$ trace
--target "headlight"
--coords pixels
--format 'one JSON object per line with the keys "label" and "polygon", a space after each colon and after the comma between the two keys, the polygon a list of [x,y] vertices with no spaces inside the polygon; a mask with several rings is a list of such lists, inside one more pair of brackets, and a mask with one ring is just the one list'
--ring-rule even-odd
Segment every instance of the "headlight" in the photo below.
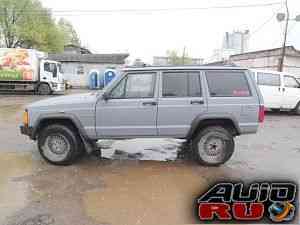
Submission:
{"label": "headlight", "polygon": [[26,109],[23,113],[23,123],[26,127],[29,123],[29,119],[28,110]]}
{"label": "headlight", "polygon": [[52,81],[52,86],[53,88],[57,88],[58,86],[58,84],[57,83],[53,83]]}

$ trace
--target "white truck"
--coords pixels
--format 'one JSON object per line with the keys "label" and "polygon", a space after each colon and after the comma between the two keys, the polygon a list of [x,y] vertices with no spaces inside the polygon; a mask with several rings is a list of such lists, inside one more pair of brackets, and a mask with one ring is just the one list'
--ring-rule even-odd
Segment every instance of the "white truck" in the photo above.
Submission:
{"label": "white truck", "polygon": [[61,64],[55,61],[47,60],[47,54],[33,49],[9,48],[0,48],[0,91],[33,91],[38,94],[43,95],[48,95],[54,93],[62,93],[65,91],[65,87],[63,75],[61,68]]}

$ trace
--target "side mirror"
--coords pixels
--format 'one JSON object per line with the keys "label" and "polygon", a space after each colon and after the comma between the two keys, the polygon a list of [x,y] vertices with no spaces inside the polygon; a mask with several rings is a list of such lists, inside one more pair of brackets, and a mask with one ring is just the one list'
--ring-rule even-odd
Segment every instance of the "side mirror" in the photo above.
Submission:
{"label": "side mirror", "polygon": [[109,96],[108,93],[104,92],[102,96],[102,97],[105,101],[109,100]]}

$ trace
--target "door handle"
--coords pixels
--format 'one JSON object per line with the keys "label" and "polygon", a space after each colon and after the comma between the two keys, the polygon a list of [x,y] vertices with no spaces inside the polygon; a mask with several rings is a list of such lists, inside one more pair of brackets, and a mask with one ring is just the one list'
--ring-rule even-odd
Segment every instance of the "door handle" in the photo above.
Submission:
{"label": "door handle", "polygon": [[153,106],[157,105],[157,102],[144,102],[141,104],[145,106],[148,105]]}
{"label": "door handle", "polygon": [[42,78],[45,80],[48,78],[44,77]]}
{"label": "door handle", "polygon": [[202,100],[193,100],[189,103],[192,104],[204,104],[204,101]]}

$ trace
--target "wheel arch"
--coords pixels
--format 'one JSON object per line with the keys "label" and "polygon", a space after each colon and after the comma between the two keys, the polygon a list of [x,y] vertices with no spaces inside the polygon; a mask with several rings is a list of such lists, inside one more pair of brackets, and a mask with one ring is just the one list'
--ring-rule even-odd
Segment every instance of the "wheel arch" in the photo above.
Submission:
{"label": "wheel arch", "polygon": [[241,133],[239,128],[238,123],[233,117],[229,116],[215,115],[216,116],[209,115],[211,116],[198,117],[193,120],[189,131],[186,138],[188,141],[194,138],[197,133],[201,130],[209,126],[220,126],[230,131],[230,132],[233,136],[237,136]]}
{"label": "wheel arch", "polygon": [[81,135],[79,136],[85,137],[83,138],[88,138],[88,137],[80,121],[74,115],[70,114],[58,114],[54,113],[56,114],[51,114],[41,115],[37,120],[33,129],[32,135],[32,139],[35,141],[40,130],[51,124],[61,124],[65,125],[70,126],[76,131]]}

